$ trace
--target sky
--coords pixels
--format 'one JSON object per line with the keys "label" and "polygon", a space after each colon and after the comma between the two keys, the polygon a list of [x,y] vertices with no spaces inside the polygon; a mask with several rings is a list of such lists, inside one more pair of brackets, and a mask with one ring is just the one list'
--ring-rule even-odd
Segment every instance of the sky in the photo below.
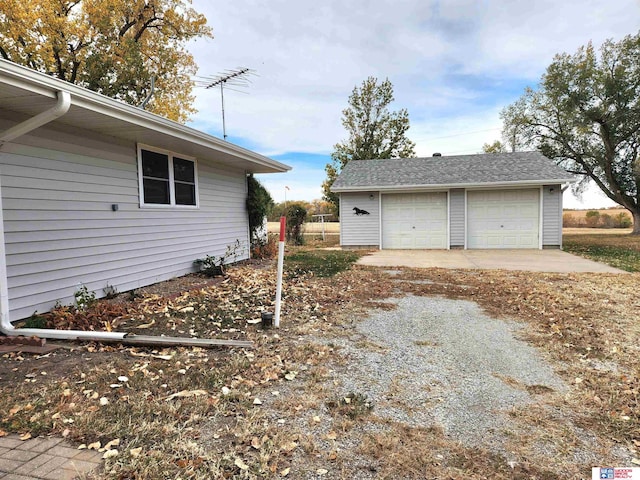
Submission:
{"label": "sky", "polygon": [[[321,186],[334,144],[348,137],[340,122],[351,91],[369,76],[392,81],[395,97],[390,110],[408,109],[411,125],[408,135],[416,144],[417,156],[482,153],[482,145],[501,138],[500,110],[519,98],[526,86],[535,87],[556,53],[572,53],[590,41],[599,46],[607,38],[619,39],[640,29],[640,0],[484,0],[410,0],[345,2],[334,0],[245,0],[239,1],[193,0],[193,7],[207,17],[215,38],[198,40],[188,45],[199,67],[199,76],[212,77],[243,66],[253,70],[249,85],[236,91],[225,89],[225,125],[229,141],[292,166],[291,172],[258,176],[276,201],[320,199]],[[189,125],[222,138],[221,90],[197,88],[195,106],[199,110]],[[613,205],[597,188],[590,188],[579,198],[565,191],[565,208],[595,208]]]}

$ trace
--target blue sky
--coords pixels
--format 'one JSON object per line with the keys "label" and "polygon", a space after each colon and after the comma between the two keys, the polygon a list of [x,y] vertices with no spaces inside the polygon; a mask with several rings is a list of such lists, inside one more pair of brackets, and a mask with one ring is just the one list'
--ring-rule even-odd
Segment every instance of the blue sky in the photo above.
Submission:
{"label": "blue sky", "polygon": [[[640,25],[640,2],[636,0],[542,0],[520,1],[422,0],[368,1],[246,0],[240,2],[193,0],[193,8],[206,15],[216,38],[196,41],[190,47],[203,76],[212,76],[229,69],[246,66],[255,70],[250,86],[239,92],[225,90],[225,112],[228,140],[293,166],[291,173],[260,176],[276,201],[282,201],[288,185],[287,199],[320,199],[324,170],[334,144],[347,136],[341,125],[341,113],[353,88],[369,76],[391,79],[395,89],[395,101],[391,109],[408,108],[412,126],[407,135],[415,142],[418,156],[480,153],[483,145],[500,138],[499,111],[519,97],[526,86],[535,86],[556,53],[571,52],[590,41],[597,45],[608,38],[618,39],[637,32]],[[194,127],[222,138],[219,90],[195,89],[197,113],[191,123]],[[569,191],[565,196],[566,208],[591,208],[612,204],[595,189],[590,189],[580,203]]]}

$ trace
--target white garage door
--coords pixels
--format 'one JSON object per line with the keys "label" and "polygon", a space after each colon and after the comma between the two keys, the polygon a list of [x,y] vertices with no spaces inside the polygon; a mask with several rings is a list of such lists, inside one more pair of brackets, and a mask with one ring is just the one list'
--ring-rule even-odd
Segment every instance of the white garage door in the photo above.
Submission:
{"label": "white garage door", "polygon": [[539,189],[523,189],[521,190],[467,191],[467,248],[505,249],[514,248],[539,248]]}
{"label": "white garage door", "polygon": [[390,194],[382,196],[382,247],[389,249],[447,249],[447,193],[433,193]]}

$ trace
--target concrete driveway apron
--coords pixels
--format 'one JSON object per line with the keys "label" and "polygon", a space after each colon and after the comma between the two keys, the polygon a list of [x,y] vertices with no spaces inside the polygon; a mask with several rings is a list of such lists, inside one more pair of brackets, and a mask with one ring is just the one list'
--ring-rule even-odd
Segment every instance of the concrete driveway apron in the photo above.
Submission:
{"label": "concrete driveway apron", "polygon": [[363,265],[389,267],[400,266],[419,268],[479,269],[496,269],[547,272],[580,273],[586,272],[607,273],[628,273],[619,269],[570,254],[560,250],[551,250],[379,250],[360,258],[358,264]]}

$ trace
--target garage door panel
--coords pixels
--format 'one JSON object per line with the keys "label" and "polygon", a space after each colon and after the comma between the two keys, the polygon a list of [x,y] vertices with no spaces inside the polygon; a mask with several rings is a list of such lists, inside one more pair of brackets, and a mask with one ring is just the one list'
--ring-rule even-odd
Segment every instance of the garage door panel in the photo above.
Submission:
{"label": "garage door panel", "polygon": [[486,191],[467,191],[467,248],[538,248],[539,228],[539,189],[518,190]]}
{"label": "garage door panel", "polygon": [[383,248],[410,249],[447,248],[447,194],[443,192],[436,193],[392,194],[382,195],[382,240]]}

